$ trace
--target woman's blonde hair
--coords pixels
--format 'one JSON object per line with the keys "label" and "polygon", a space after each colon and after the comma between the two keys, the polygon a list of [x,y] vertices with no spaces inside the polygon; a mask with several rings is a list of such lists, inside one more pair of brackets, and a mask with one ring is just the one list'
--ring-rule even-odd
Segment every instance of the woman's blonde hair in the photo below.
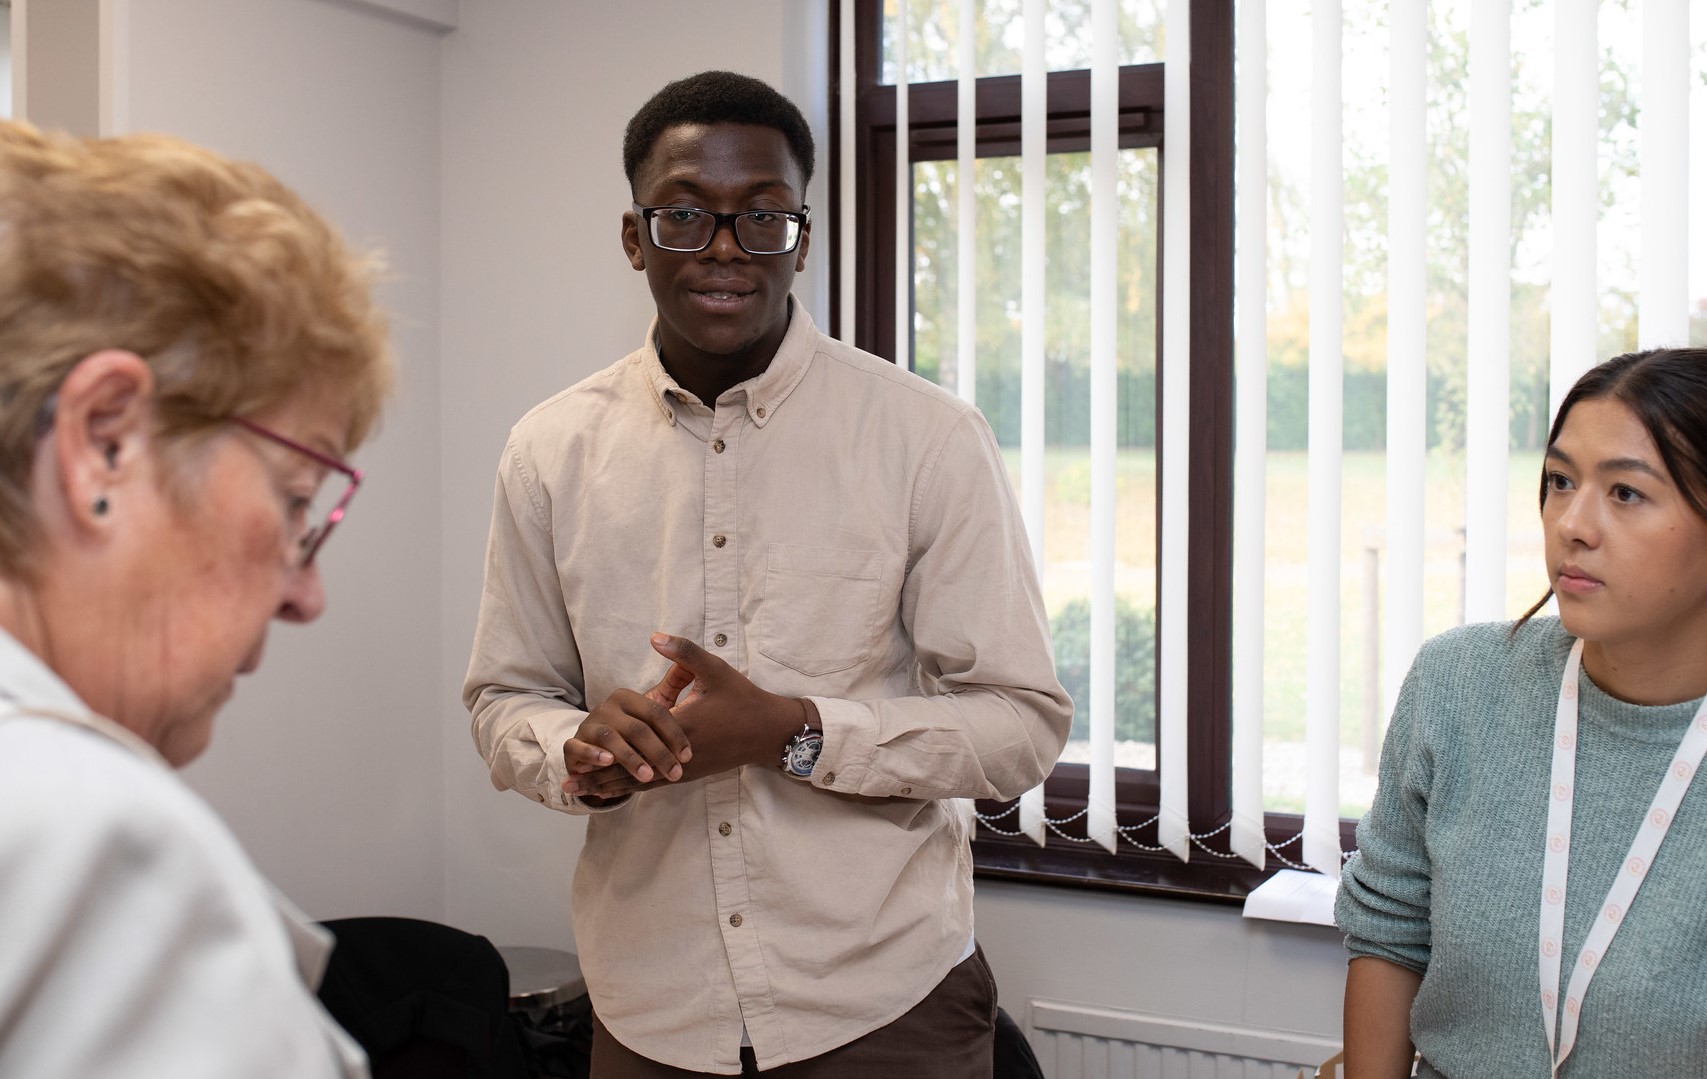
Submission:
{"label": "woman's blonde hair", "polygon": [[149,362],[156,381],[157,434],[168,444],[183,442],[234,417],[261,411],[306,390],[329,395],[349,411],[346,451],[368,435],[393,376],[385,321],[369,295],[378,269],[376,259],[354,255],[327,223],[267,171],[160,134],[89,140],[40,131],[25,123],[0,122],[0,575],[26,577],[36,530],[29,478],[37,444],[51,418],[56,388],[82,358],[109,347],[134,352]]}

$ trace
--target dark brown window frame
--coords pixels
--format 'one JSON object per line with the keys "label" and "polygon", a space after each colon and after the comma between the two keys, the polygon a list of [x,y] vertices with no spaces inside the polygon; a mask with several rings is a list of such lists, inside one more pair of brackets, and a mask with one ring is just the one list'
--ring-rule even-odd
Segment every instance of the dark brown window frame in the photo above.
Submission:
{"label": "dark brown window frame", "polygon": [[[1283,863],[1272,857],[1265,872],[1229,854],[1231,807],[1231,627],[1233,435],[1234,11],[1232,0],[1191,0],[1190,279],[1191,399],[1187,667],[1189,821],[1196,835],[1192,862],[1182,863],[1172,853],[1147,851],[1123,840],[1114,855],[1085,839],[1083,815],[1060,830],[1080,843],[1052,833],[1046,846],[979,828],[972,846],[979,876],[1237,902]],[[878,82],[881,0],[855,0],[855,41],[843,43],[833,22],[829,71],[838,71],[840,48],[853,47],[856,75],[855,152],[870,180],[853,193],[858,218],[854,343],[894,361],[896,88]],[[954,82],[913,83],[908,96],[910,160],[942,160],[956,157],[957,87]],[[1159,63],[1121,69],[1119,145],[1158,147],[1163,155],[1164,68]],[[1020,79],[1007,76],[979,79],[976,95],[978,156],[1018,154],[1020,142]],[[1047,148],[1054,153],[1089,149],[1090,75],[1085,70],[1049,74]],[[1158,812],[1158,773],[1123,769],[1117,773],[1117,821],[1148,822]],[[1084,807],[1089,783],[1085,765],[1059,764],[1045,785],[1045,812],[1053,821],[1073,817]],[[1294,862],[1301,861],[1300,816],[1271,813],[1265,820],[1268,836]],[[839,146],[840,86],[832,90],[832,146]],[[833,217],[847,197],[833,168],[831,202]],[[1133,836],[1138,844],[1158,846],[1154,821]],[[978,810],[989,817],[1003,814],[1012,803],[982,802]],[[831,294],[840,295],[840,259],[831,259]],[[1342,847],[1353,848],[1353,824],[1342,821]],[[1017,814],[1008,813],[999,825],[1017,831]],[[1164,422],[1158,400],[1157,433]]]}

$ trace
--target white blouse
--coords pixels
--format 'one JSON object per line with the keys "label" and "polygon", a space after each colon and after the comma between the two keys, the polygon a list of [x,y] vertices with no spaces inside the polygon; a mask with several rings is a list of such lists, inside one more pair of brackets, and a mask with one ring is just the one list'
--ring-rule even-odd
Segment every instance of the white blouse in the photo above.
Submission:
{"label": "white blouse", "polygon": [[90,711],[37,657],[0,631],[0,1079],[160,1079],[227,1079],[234,1076],[287,1079],[360,1079],[369,1073],[362,1051],[322,1008],[313,993],[331,949],[331,937],[273,892],[213,810],[141,738]]}

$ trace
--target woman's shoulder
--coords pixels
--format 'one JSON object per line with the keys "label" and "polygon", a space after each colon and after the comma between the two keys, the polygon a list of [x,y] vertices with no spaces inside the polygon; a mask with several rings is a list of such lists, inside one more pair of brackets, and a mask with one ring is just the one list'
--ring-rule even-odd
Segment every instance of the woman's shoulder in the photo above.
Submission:
{"label": "woman's shoulder", "polygon": [[1472,624],[1450,629],[1426,641],[1420,648],[1402,688],[1396,714],[1410,715],[1425,728],[1425,740],[1444,743],[1463,738],[1478,739],[1508,733],[1516,729],[1506,721],[1489,726],[1488,720],[1518,714],[1553,714],[1546,703],[1556,692],[1571,640],[1554,618],[1535,618],[1522,623],[1505,622]]}
{"label": "woman's shoulder", "polygon": [[172,771],[93,731],[50,719],[27,717],[0,721],[0,849],[14,856],[49,855],[67,873],[84,864],[93,872],[115,857],[130,865],[168,864],[185,876],[180,883],[226,875],[233,864],[250,871],[237,843],[215,812]]}
{"label": "woman's shoulder", "polygon": [[[6,947],[0,947],[0,1013],[12,1007],[20,1035],[14,1053],[31,1062],[31,1048],[68,1038],[79,1047],[72,1056],[56,1051],[54,1061],[123,1058],[149,1074],[180,1074],[186,1038],[197,1038],[199,1058],[228,1075],[329,1075],[329,1021],[318,1011],[293,959],[292,940],[272,892],[213,809],[170,769],[88,729],[51,719],[0,717],[0,926],[7,927]],[[52,1074],[96,1074],[75,1065]],[[20,984],[30,987],[23,998],[7,995]],[[28,1062],[18,1074],[44,1074]]]}
{"label": "woman's shoulder", "polygon": [[1417,667],[1424,672],[1447,671],[1496,679],[1510,679],[1514,672],[1536,669],[1559,669],[1569,651],[1570,639],[1556,617],[1535,617],[1522,622],[1492,622],[1463,625],[1445,631],[1425,642],[1418,653]]}

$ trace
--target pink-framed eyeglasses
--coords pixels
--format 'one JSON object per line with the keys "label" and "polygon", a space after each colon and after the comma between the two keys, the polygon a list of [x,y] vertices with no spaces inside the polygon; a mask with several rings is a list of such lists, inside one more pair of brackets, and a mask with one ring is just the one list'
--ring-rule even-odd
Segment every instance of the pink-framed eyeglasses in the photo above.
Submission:
{"label": "pink-framed eyeglasses", "polygon": [[310,527],[298,541],[301,552],[300,565],[305,568],[312,564],[317,554],[334,528],[346,515],[347,507],[364,477],[362,472],[333,457],[326,455],[242,417],[232,417],[230,421],[265,439],[304,455],[330,470],[343,474],[349,481],[347,487],[322,522]]}

